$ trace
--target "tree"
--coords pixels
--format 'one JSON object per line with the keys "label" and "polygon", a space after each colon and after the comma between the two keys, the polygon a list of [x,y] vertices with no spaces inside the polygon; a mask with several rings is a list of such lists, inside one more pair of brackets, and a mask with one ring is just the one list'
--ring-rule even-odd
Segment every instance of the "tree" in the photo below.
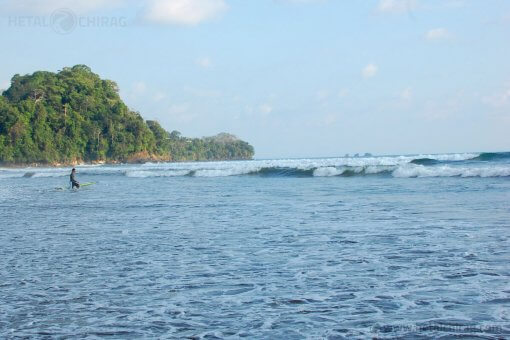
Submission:
{"label": "tree", "polygon": [[169,133],[156,121],[145,121],[139,113],[131,111],[120,98],[118,86],[114,81],[102,79],[86,65],[77,65],[72,67],[66,67],[57,73],[39,71],[29,75],[14,75],[11,81],[11,85],[0,97],[0,162],[15,163],[28,163],[39,162],[43,163],[93,161],[128,161],[137,155],[150,159],[173,160],[242,159],[253,157],[253,147],[231,135],[226,134],[200,139],[191,139],[182,137],[180,132],[175,130]]}

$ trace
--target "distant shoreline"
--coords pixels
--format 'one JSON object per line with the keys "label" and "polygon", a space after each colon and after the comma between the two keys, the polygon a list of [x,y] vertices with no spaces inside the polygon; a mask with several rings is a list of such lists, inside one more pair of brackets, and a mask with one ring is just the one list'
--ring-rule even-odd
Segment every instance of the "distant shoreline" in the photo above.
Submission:
{"label": "distant shoreline", "polygon": [[140,161],[105,161],[83,162],[57,163],[4,163],[0,162],[0,168],[18,169],[27,168],[60,168],[69,167],[90,166],[113,165],[131,165],[135,164],[158,163],[177,163],[210,162],[216,162],[239,161],[248,161],[254,159],[246,159],[241,158],[237,159],[219,159],[197,160],[157,160],[151,159]]}

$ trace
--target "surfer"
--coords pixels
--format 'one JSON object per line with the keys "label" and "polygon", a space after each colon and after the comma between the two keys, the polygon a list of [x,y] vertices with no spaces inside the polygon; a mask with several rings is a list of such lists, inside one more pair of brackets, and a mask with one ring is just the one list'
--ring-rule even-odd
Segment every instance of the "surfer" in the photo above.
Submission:
{"label": "surfer", "polygon": [[70,177],[71,185],[73,190],[76,186],[76,188],[80,188],[80,185],[78,181],[76,181],[75,176],[76,171],[75,168],[73,168]]}

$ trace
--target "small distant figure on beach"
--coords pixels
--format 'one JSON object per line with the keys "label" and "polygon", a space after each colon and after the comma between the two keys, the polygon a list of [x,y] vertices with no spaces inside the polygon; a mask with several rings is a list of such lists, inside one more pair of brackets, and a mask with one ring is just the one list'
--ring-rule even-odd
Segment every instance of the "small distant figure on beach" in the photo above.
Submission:
{"label": "small distant figure on beach", "polygon": [[76,187],[78,189],[80,188],[80,184],[79,183],[76,179],[75,177],[76,171],[74,167],[71,172],[70,179],[71,184],[73,190]]}

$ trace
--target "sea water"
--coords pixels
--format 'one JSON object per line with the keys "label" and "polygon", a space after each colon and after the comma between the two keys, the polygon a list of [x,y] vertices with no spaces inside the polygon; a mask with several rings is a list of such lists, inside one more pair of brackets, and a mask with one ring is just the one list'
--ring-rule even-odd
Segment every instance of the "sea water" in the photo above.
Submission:
{"label": "sea water", "polygon": [[342,158],[87,166],[77,166],[77,180],[97,184],[78,190],[69,190],[69,168],[0,169],[0,338],[52,338],[107,337],[120,339],[159,338],[336,338],[401,337],[407,338],[464,336],[494,339],[510,337],[510,153],[474,154],[461,154]]}

